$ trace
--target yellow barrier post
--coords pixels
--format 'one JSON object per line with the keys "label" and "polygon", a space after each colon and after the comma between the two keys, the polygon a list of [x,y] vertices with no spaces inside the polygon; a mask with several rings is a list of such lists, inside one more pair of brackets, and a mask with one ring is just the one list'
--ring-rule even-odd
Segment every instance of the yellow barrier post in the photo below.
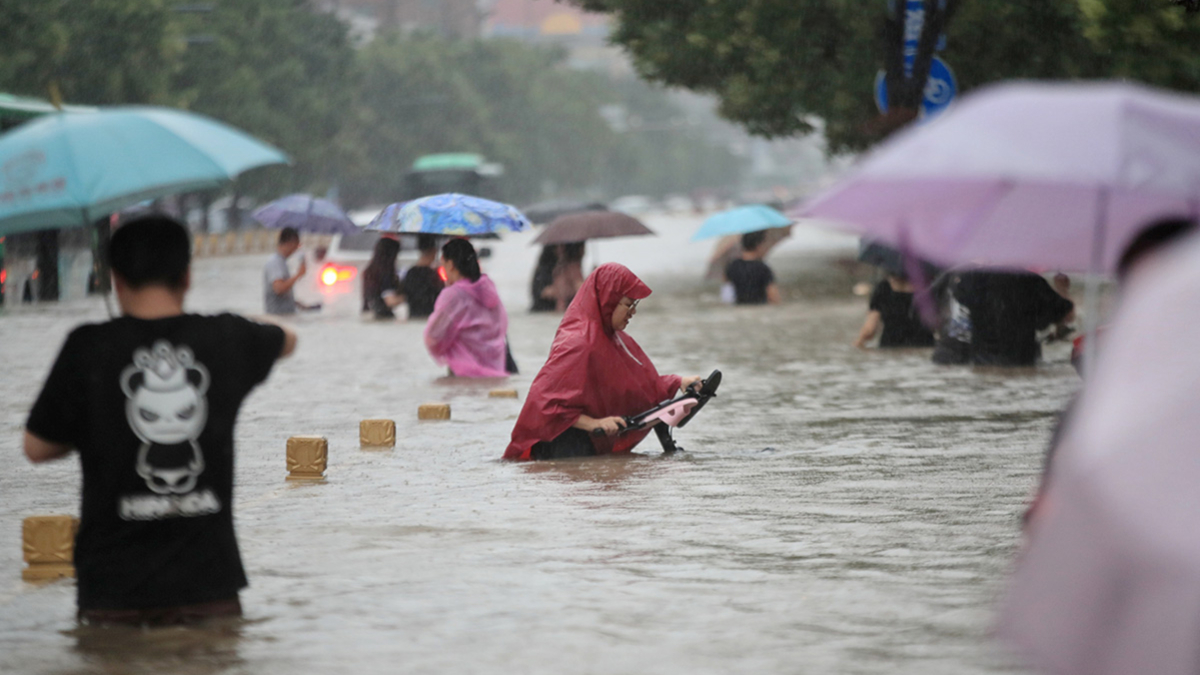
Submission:
{"label": "yellow barrier post", "polygon": [[369,419],[360,421],[360,445],[364,447],[394,447],[396,436],[396,426],[394,420],[386,419]]}
{"label": "yellow barrier post", "polygon": [[22,528],[23,550],[24,560],[29,566],[22,571],[22,579],[26,581],[38,581],[76,576],[73,561],[74,540],[78,527],[78,519],[70,515],[30,516],[24,519]]}
{"label": "yellow barrier post", "polygon": [[286,479],[290,481],[321,481],[325,480],[324,473],[327,467],[328,447],[327,439],[320,436],[293,436],[287,440],[287,464],[288,474]]}
{"label": "yellow barrier post", "polygon": [[450,405],[445,403],[435,403],[431,404],[423,404],[418,407],[418,420],[449,420],[451,417],[451,412]]}

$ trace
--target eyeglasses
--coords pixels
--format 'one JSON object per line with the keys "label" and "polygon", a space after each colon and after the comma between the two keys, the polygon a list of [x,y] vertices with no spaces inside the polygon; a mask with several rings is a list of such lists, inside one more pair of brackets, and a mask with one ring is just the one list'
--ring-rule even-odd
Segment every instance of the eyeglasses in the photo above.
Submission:
{"label": "eyeglasses", "polygon": [[632,300],[628,303],[619,303],[626,307],[631,311],[635,311],[640,301],[641,300]]}

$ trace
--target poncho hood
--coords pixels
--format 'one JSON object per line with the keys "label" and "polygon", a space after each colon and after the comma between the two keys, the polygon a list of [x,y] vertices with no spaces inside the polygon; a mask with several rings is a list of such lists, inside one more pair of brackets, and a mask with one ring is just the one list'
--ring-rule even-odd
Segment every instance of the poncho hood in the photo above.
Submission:
{"label": "poncho hood", "polygon": [[450,287],[467,295],[487,309],[492,309],[500,305],[501,301],[494,283],[487,275],[481,275],[479,279],[473,282],[465,278],[461,279],[450,286]]}
{"label": "poncho hood", "polygon": [[[636,414],[671,396],[679,388],[680,378],[673,375],[661,376],[637,343],[623,331],[614,331],[611,321],[613,312],[623,297],[639,300],[652,294],[650,288],[627,268],[610,262],[599,267],[587,278],[568,309],[558,329],[547,361],[534,380],[504,456],[508,459],[529,459],[532,447],[536,442],[552,440],[573,425],[583,413],[594,418]],[[630,451],[649,432],[641,431],[614,437],[593,437],[593,443],[599,453]]]}

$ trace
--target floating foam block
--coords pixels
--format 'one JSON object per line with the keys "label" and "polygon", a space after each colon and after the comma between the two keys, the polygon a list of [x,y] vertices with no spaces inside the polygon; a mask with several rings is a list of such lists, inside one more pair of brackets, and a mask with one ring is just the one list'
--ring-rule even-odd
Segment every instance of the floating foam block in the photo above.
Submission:
{"label": "floating foam block", "polygon": [[489,392],[489,397],[494,398],[518,398],[518,392],[514,389],[494,389]]}

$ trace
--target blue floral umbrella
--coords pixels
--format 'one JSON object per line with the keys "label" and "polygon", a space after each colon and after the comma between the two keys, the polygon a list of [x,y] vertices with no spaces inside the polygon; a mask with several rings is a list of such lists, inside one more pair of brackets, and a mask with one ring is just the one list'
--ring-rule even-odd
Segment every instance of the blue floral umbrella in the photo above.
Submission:
{"label": "blue floral umbrella", "polygon": [[485,236],[495,234],[498,230],[521,231],[531,227],[531,223],[521,212],[511,205],[457,193],[446,193],[421,198],[407,202],[388,205],[365,229],[397,233],[423,233],[452,236]]}
{"label": "blue floral umbrella", "polygon": [[255,210],[252,216],[267,228],[278,229],[291,227],[300,232],[309,232],[321,234],[348,234],[360,231],[359,227],[353,223],[342,209],[332,202],[306,194],[293,194],[275,200]]}

